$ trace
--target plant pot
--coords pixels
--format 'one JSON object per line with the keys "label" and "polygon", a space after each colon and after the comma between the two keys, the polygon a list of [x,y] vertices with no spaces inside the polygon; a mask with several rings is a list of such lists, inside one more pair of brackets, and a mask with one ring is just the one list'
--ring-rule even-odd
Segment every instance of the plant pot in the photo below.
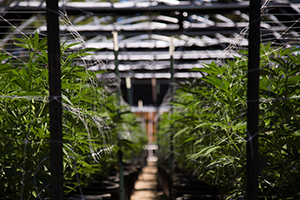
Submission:
{"label": "plant pot", "polygon": [[[89,198],[94,198],[92,197],[93,195],[96,199],[97,194],[99,198],[108,198],[107,195],[108,194],[110,195],[110,199],[113,200],[119,200],[120,198],[121,189],[119,184],[108,180],[94,180],[96,181],[92,181],[87,187],[82,188],[82,192],[84,195],[85,196]],[[77,193],[76,196],[81,195]],[[74,194],[70,194],[73,196],[74,196]]]}
{"label": "plant pot", "polygon": [[199,199],[214,198],[219,194],[215,191],[211,190],[211,189],[208,184],[203,181],[197,179],[189,178],[182,178],[173,182],[172,192],[172,196],[175,198],[180,197],[184,195],[188,195],[183,197],[185,198],[194,199],[196,200]]}
{"label": "plant pot", "polygon": [[183,195],[185,196],[177,197],[176,200],[220,200],[223,198],[219,197],[221,198],[214,197],[207,195],[208,196],[203,196],[199,195],[201,196],[193,195]]}
{"label": "plant pot", "polygon": [[63,199],[66,200],[84,200],[82,199],[87,200],[111,200],[111,194],[102,194],[86,195],[74,194],[69,196],[68,196]]}
{"label": "plant pot", "polygon": [[168,200],[170,197],[169,188],[170,186],[169,181],[169,177],[168,170],[167,168],[162,166],[158,166],[158,186],[161,191],[163,191],[164,194],[167,198]]}
{"label": "plant pot", "polygon": [[139,165],[138,167],[134,165],[126,163],[124,163],[123,167],[124,185],[124,190],[125,200],[129,200],[134,188],[135,183],[137,180],[141,170],[141,166]]}

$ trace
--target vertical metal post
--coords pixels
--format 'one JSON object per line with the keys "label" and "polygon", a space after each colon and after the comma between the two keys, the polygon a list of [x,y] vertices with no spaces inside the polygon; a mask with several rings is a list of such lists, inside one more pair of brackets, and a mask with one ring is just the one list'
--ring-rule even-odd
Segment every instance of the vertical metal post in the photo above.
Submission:
{"label": "vertical metal post", "polygon": [[116,82],[117,99],[117,103],[119,107],[120,105],[120,99],[121,95],[120,86],[119,69],[119,65],[118,56],[119,52],[118,39],[118,33],[117,31],[113,31],[112,33],[113,35],[114,49],[115,65]]}
{"label": "vertical metal post", "polygon": [[[174,38],[173,35],[170,39],[169,54],[170,52],[170,90],[171,102],[173,102],[174,90],[174,62],[173,56],[174,54],[174,46],[173,42]],[[173,106],[171,106],[171,112],[173,112]]]}
{"label": "vertical metal post", "polygon": [[128,103],[131,107],[132,106],[132,102],[131,91],[132,84],[131,86],[131,79],[128,75],[128,77],[126,77],[126,87],[127,89]]}
{"label": "vertical metal post", "polygon": [[[120,85],[119,71],[118,64],[119,66],[118,55],[119,48],[118,43],[118,33],[117,31],[113,31],[112,33],[113,35],[114,47],[115,65],[116,82],[117,100],[117,105],[120,106],[120,100],[121,96]],[[120,150],[118,150],[119,169],[120,187],[121,189],[120,200],[124,200],[125,196],[124,185],[123,166],[123,160],[122,162],[123,152]],[[120,110],[118,108],[118,115],[120,114]],[[119,137],[121,137],[120,134]],[[121,149],[121,146],[120,147]]]}
{"label": "vertical metal post", "polygon": [[248,107],[247,114],[247,137],[248,135],[247,144],[247,200],[257,200],[258,198],[258,139],[258,131],[259,103],[259,74],[260,52],[260,14],[261,0],[250,0],[250,22],[248,52],[248,74],[247,103]]}
{"label": "vertical metal post", "polygon": [[51,200],[63,200],[63,164],[62,141],[62,121],[61,90],[61,80],[60,57],[60,46],[59,31],[58,0],[46,0],[47,8],[47,26],[48,48],[48,56],[49,78],[50,98],[49,96],[50,106],[50,141],[50,154],[51,156],[50,161],[51,183],[51,194],[50,196]]}
{"label": "vertical metal post", "polygon": [[138,107],[141,117],[142,117],[143,106],[143,102],[144,101],[140,100],[138,102]]}
{"label": "vertical metal post", "polygon": [[152,77],[151,79],[152,93],[152,97],[153,103],[156,108],[157,105],[157,89],[156,91],[157,86],[156,77]]}
{"label": "vertical metal post", "polygon": [[[152,123],[153,127],[152,136],[152,141],[155,141],[156,137],[157,129],[157,123],[156,119],[157,113],[157,83],[156,78],[154,75],[151,80],[152,92],[152,98],[155,111],[154,109],[153,114],[154,115]],[[153,153],[153,150],[152,151]]]}
{"label": "vertical metal post", "polygon": [[[172,36],[170,39],[169,54],[170,52],[170,93],[171,101],[170,99],[171,104],[173,102],[174,90],[174,69],[173,65],[174,61],[173,59],[174,49],[173,41],[174,37]],[[169,188],[170,200],[172,200],[172,194],[173,176],[173,164],[174,160],[173,155],[174,157],[173,146],[173,134],[171,134],[170,139],[170,154],[169,171],[169,178],[170,176],[169,185],[170,183]],[[171,115],[173,111],[173,105],[171,105],[170,111]],[[171,123],[171,129],[173,125]]]}

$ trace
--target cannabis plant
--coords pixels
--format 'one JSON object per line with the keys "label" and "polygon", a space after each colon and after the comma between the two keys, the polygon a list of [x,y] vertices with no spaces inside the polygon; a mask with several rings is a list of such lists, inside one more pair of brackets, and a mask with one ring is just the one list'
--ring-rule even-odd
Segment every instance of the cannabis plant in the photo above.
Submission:
{"label": "cannabis plant", "polygon": [[[203,77],[196,80],[189,80],[183,84],[179,84],[175,97],[173,113],[169,116],[165,117],[160,126],[166,128],[161,133],[161,139],[162,145],[169,146],[168,141],[164,140],[162,135],[170,134],[171,141],[174,148],[174,158],[178,167],[182,170],[192,174],[218,188],[219,192],[228,198],[236,198],[240,195],[245,195],[246,181],[245,177],[246,169],[246,152],[247,134],[246,129],[247,93],[247,51],[241,51],[239,56],[219,66],[214,62],[206,65],[201,69],[194,69],[202,73]],[[299,198],[299,185],[297,181],[299,177],[299,149],[297,145],[299,141],[299,100],[299,58],[298,49],[292,48],[273,48],[269,45],[261,46],[260,79],[260,115],[259,150],[260,154],[259,165],[259,181],[260,195],[266,197],[275,197],[280,199]]]}
{"label": "cannabis plant", "polygon": [[[49,164],[50,135],[49,130],[49,104],[48,100],[49,92],[48,81],[47,38],[40,38],[36,32],[33,36],[25,36],[21,38],[15,38],[16,44],[20,49],[17,55],[1,54],[0,75],[1,94],[0,107],[1,139],[0,143],[1,161],[0,195],[5,198],[12,199],[23,199],[44,198],[49,196],[49,184],[50,179]],[[98,161],[105,149],[109,149],[110,145],[107,141],[109,137],[109,131],[106,126],[105,117],[97,112],[97,107],[101,106],[101,99],[105,98],[103,86],[97,82],[96,73],[89,71],[76,59],[88,55],[97,49],[84,49],[74,52],[69,49],[76,44],[62,43],[61,48],[62,93],[63,123],[64,175],[66,188],[72,189],[94,173],[103,169]]]}

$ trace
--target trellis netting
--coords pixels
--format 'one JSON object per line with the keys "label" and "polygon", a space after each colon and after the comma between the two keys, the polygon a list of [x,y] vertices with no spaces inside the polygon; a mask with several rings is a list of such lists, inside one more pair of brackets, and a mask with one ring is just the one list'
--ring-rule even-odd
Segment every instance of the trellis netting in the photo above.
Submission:
{"label": "trellis netting", "polygon": [[[135,138],[129,131],[128,125],[116,126],[118,109],[115,94],[107,89],[114,85],[116,77],[112,72],[114,68],[113,45],[111,31],[120,31],[119,40],[124,52],[120,52],[120,75],[123,79],[131,74],[135,78],[169,78],[169,56],[168,51],[170,36],[174,34],[174,63],[176,80],[191,79],[180,86],[175,97],[174,112],[165,124],[160,124],[160,129],[170,129],[169,122],[173,124],[175,160],[180,166],[183,162],[193,174],[219,188],[220,193],[230,198],[237,198],[245,193],[246,102],[247,48],[249,18],[245,6],[249,1],[228,2],[206,1],[182,2],[178,1],[166,2],[157,1],[149,2],[135,2],[134,6],[149,5],[164,5],[176,7],[182,3],[195,3],[195,5],[240,5],[239,9],[218,13],[189,10],[185,12],[181,9],[170,13],[147,12],[128,15],[100,14],[85,6],[99,1],[87,1],[80,3],[69,1],[61,1],[60,19],[62,50],[62,94],[64,146],[64,166],[65,186],[67,190],[83,184],[90,179],[90,175],[100,170],[109,169],[115,162],[105,157],[112,152],[118,140],[116,132],[124,131],[124,138],[134,140]],[[47,55],[45,39],[45,10],[43,1],[1,1],[1,38],[0,42],[1,54],[1,100],[0,122],[1,126],[1,197],[28,199],[33,197],[43,199],[48,195],[49,181],[49,129]],[[259,187],[262,196],[283,199],[299,197],[299,186],[297,180],[299,176],[299,150],[297,145],[299,141],[298,112],[298,53],[297,49],[299,37],[299,8],[295,2],[264,1],[261,10],[261,38],[260,117],[259,121],[260,135]],[[160,140],[162,150],[168,151],[169,140],[165,135]],[[161,108],[171,100],[166,96]],[[75,10],[82,11],[79,15],[70,15]],[[68,14],[67,6],[74,8]],[[127,3],[121,2],[116,9]],[[114,3],[100,2],[106,5]]]}

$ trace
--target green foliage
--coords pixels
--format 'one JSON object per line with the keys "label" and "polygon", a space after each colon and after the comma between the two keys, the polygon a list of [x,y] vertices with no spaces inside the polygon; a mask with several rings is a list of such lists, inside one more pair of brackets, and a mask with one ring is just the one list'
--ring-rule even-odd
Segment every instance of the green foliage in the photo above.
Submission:
{"label": "green foliage", "polygon": [[[220,66],[213,62],[197,70],[203,74],[202,78],[195,80],[188,80],[184,83],[179,85],[175,95],[174,112],[161,117],[159,139],[161,146],[166,146],[161,149],[161,155],[169,155],[169,140],[165,138],[168,134],[173,137],[174,155],[177,166],[188,173],[194,173],[198,178],[218,187],[221,193],[233,199],[239,195],[245,194],[246,182],[245,178],[246,152],[246,112],[247,104],[246,100],[247,84],[247,57],[241,56],[227,62]],[[280,199],[299,198],[300,186],[298,182],[299,176],[299,150],[298,146],[299,140],[299,99],[299,58],[298,49],[292,48],[281,48],[275,49],[267,45],[261,47],[260,80],[260,117],[259,122],[260,130],[259,149],[260,155],[259,164],[260,174],[259,178],[261,194],[265,196],[276,196]],[[243,52],[245,56],[248,52]]]}
{"label": "green foliage", "polygon": [[261,71],[260,94],[262,100],[260,106],[260,131],[260,152],[262,156],[264,169],[262,169],[260,178],[261,184],[261,189],[265,195],[276,195],[281,199],[299,199],[300,187],[298,180],[300,175],[298,170],[300,166],[299,155],[299,146],[300,138],[298,133],[300,128],[298,121],[300,116],[299,94],[300,94],[299,87],[300,82],[299,75],[299,67],[300,55],[296,52],[300,50],[295,48],[279,49],[274,49],[268,46],[262,48],[262,52],[266,52],[262,55],[261,64],[262,69]]}
{"label": "green foliage", "polygon": [[[22,60],[6,54],[1,54],[1,62],[0,66],[1,70],[0,79],[1,96],[0,103],[0,120],[1,128],[0,132],[1,138],[0,146],[1,158],[1,167],[0,196],[15,199],[22,197],[25,199],[30,199],[38,196],[39,194],[47,192],[49,181],[49,131],[47,97],[48,93],[47,86],[48,75],[45,63],[41,61],[39,52],[45,50],[46,46],[46,39],[40,40],[38,35],[36,34],[32,37],[30,37],[17,40],[24,43],[17,45],[27,49],[28,56],[27,59]],[[38,191],[34,188],[40,188]]]}
{"label": "green foliage", "polygon": [[[0,53],[0,138],[0,197],[11,199],[42,199],[49,197],[50,175],[50,157],[49,104],[47,38],[42,38],[36,33],[32,36],[15,38],[17,46],[21,47],[24,58]],[[91,54],[98,49],[88,48],[76,51],[69,49],[76,44],[62,43],[61,48],[61,74],[63,121],[64,184],[66,193],[73,191],[79,184],[83,186],[96,176],[106,176],[111,170],[117,170],[116,152],[119,148],[117,144],[121,142],[124,150],[132,149],[138,154],[146,140],[138,134],[134,138],[134,133],[141,131],[140,124],[136,122],[133,114],[121,111],[119,115],[115,94],[109,93],[104,89],[104,85],[97,80],[96,73],[88,70],[78,59]],[[129,131],[130,138],[117,139],[120,124],[130,122],[130,126],[123,130]]]}

